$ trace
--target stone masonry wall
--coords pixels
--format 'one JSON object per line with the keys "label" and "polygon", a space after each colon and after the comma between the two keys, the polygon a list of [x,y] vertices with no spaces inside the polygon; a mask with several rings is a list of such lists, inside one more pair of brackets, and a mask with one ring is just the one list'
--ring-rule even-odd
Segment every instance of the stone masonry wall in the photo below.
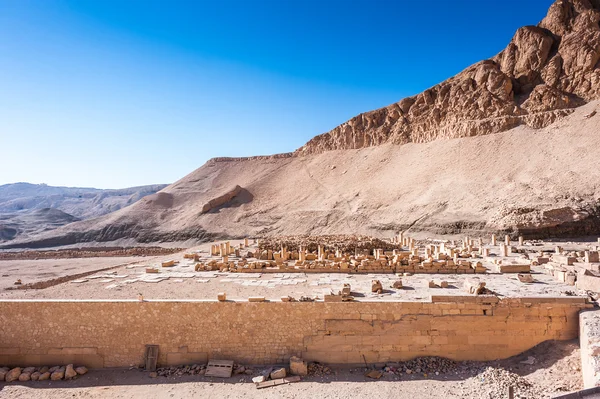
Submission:
{"label": "stone masonry wall", "polygon": [[230,359],[247,364],[281,363],[296,355],[309,360],[337,364],[363,364],[363,355],[369,363],[404,360],[420,356],[442,356],[457,360],[486,360],[509,357],[520,353],[546,340],[566,340],[578,337],[579,310],[590,307],[582,297],[499,299],[495,297],[436,297],[428,302],[356,302],[352,303],[296,302],[266,302],[262,303],[195,301],[72,301],[62,300],[0,301],[0,365],[46,365],[74,363],[95,367],[123,367],[143,363],[145,344],[159,344],[159,365],[204,362],[208,359]]}

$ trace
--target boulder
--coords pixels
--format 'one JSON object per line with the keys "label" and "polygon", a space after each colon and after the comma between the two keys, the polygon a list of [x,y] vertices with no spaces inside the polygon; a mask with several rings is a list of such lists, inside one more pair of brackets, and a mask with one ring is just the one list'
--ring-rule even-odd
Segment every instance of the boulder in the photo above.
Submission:
{"label": "boulder", "polygon": [[400,279],[395,281],[394,280],[393,287],[395,289],[401,289],[403,286],[402,279]]}
{"label": "boulder", "polygon": [[41,374],[43,374],[49,371],[49,367],[48,366],[44,366],[39,369],[41,370],[39,370]]}
{"label": "boulder", "polygon": [[22,372],[19,376],[18,380],[22,382],[29,381],[31,380],[31,373],[28,373]]}
{"label": "boulder", "polygon": [[74,368],[73,364],[70,364],[66,366],[64,378],[67,379],[71,379],[77,376],[78,375]]}
{"label": "boulder", "polygon": [[31,380],[34,381],[38,381],[41,374],[39,371],[36,371],[31,374]]}
{"label": "boulder", "polygon": [[284,368],[280,368],[271,372],[270,377],[270,378],[274,380],[277,379],[285,378],[287,374],[286,373],[286,369]]}
{"label": "boulder", "polygon": [[8,382],[12,382],[18,380],[20,375],[22,371],[20,367],[18,367],[11,369],[5,376],[5,381]]}
{"label": "boulder", "polygon": [[47,370],[51,373],[52,373],[60,369],[62,367],[58,366],[54,366],[50,368]]}
{"label": "boulder", "polygon": [[88,370],[85,366],[82,366],[75,368],[75,372],[76,370],[77,374],[82,375],[86,374],[88,371]]}
{"label": "boulder", "polygon": [[0,382],[4,381],[5,379],[5,377],[9,370],[7,367],[4,367],[0,368]]}
{"label": "boulder", "polygon": [[30,374],[34,372],[36,369],[36,367],[27,367],[22,370],[22,373],[30,373]]}
{"label": "boulder", "polygon": [[48,371],[45,372],[40,374],[39,379],[37,380],[42,381],[47,380],[51,377],[51,373]]}
{"label": "boulder", "polygon": [[63,368],[59,368],[59,369],[51,373],[50,378],[50,379],[54,381],[63,379],[65,375],[65,369]]}

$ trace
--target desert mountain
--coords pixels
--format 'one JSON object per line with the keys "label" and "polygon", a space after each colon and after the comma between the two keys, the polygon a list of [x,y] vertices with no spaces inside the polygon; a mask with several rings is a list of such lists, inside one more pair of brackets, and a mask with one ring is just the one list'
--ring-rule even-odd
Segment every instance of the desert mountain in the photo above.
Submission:
{"label": "desert mountain", "polygon": [[312,154],[330,150],[359,148],[387,143],[398,144],[429,142],[441,138],[468,137],[505,131],[520,125],[541,128],[572,112],[574,108],[599,97],[600,73],[597,63],[600,58],[600,0],[558,0],[551,6],[547,15],[537,26],[526,26],[518,29],[508,47],[491,59],[479,62],[453,77],[413,97],[409,97],[387,107],[358,115],[327,133],[315,137],[297,151],[299,155]]}
{"label": "desert mountain", "polygon": [[97,219],[73,223],[25,242],[16,240],[11,247],[35,247],[127,239],[142,242],[198,240],[229,236],[284,234],[358,233],[388,236],[399,230],[441,234],[504,232],[534,236],[586,235],[600,233],[600,160],[596,150],[600,145],[598,106],[600,97],[600,0],[558,0],[539,25],[520,28],[506,49],[491,59],[477,63],[457,75],[417,95],[381,109],[363,114],[315,138],[293,153],[251,158],[216,158],[170,186],[127,207]]}
{"label": "desert mountain", "polygon": [[153,185],[112,190],[106,190],[90,188],[56,187],[43,184],[15,183],[0,186],[0,241],[26,237],[53,229],[76,221],[98,217],[117,210],[134,203],[143,197],[161,190],[167,185]]}

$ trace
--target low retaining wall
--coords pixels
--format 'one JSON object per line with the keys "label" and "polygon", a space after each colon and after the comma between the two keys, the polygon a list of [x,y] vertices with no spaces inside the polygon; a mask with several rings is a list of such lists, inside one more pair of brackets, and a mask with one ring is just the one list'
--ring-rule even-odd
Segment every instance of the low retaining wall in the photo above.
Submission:
{"label": "low retaining wall", "polygon": [[74,363],[95,367],[119,367],[142,364],[146,344],[159,344],[159,365],[166,365],[204,362],[208,359],[230,359],[247,364],[285,363],[291,356],[300,356],[307,360],[336,364],[361,364],[405,360],[420,356],[441,356],[457,360],[487,360],[505,358],[518,354],[546,340],[565,340],[577,338],[579,329],[579,310],[590,307],[584,298],[571,297],[551,298],[518,298],[435,296],[428,302],[358,302],[342,303],[306,302],[265,302],[261,303],[196,301],[51,301],[0,301],[0,365],[48,365]]}
{"label": "low retaining wall", "polygon": [[600,310],[588,310],[580,313],[580,347],[582,363],[582,372],[584,383],[584,388],[591,388],[600,386]]}

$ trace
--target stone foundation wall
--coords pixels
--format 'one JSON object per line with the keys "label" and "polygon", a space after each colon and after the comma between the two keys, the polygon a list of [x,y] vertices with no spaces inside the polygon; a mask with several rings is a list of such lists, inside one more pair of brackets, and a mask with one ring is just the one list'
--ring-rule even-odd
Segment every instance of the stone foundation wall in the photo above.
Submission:
{"label": "stone foundation wall", "polygon": [[29,301],[0,301],[0,365],[47,365],[75,363],[93,367],[123,367],[143,363],[145,344],[159,344],[159,365],[204,362],[208,359],[230,359],[246,364],[285,363],[291,356],[300,356],[308,360],[337,364],[360,364],[404,360],[420,356],[441,356],[457,360],[486,360],[511,357],[547,340],[565,340],[577,338],[579,329],[579,310],[590,307],[582,297],[502,299],[491,297],[433,296],[430,302],[364,302],[342,303],[306,302],[267,302],[261,303],[198,301],[69,301],[65,300]]}

